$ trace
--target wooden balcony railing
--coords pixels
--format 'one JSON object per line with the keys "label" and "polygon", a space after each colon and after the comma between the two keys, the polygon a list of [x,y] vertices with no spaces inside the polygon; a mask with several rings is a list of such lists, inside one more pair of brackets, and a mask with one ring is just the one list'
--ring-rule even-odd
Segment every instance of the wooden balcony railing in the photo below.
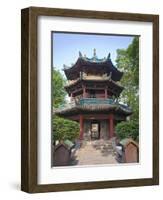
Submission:
{"label": "wooden balcony railing", "polygon": [[81,98],[78,102],[77,104],[80,105],[91,105],[106,104],[115,104],[115,100],[111,99],[106,99],[92,98]]}
{"label": "wooden balcony railing", "polygon": [[116,105],[122,107],[120,108],[126,111],[132,111],[131,108],[126,105],[120,103],[114,99],[107,99],[91,98],[81,98],[79,99],[69,103],[64,104],[59,106],[59,108],[55,108],[54,111],[68,109],[70,109],[77,106],[92,105]]}

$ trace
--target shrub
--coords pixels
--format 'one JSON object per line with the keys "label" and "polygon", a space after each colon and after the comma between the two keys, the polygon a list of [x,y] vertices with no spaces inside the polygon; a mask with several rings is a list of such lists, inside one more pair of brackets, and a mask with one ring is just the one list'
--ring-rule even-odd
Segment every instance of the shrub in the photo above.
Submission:
{"label": "shrub", "polygon": [[139,126],[138,122],[137,122],[133,120],[130,121],[122,122],[116,125],[116,128],[115,128],[117,136],[121,139],[127,138],[130,137],[134,140],[138,140],[139,134]]}
{"label": "shrub", "polygon": [[72,141],[76,139],[78,137],[79,133],[79,124],[77,122],[70,120],[69,120],[55,116],[53,119],[53,139],[54,141],[59,140],[65,140],[67,139]]}

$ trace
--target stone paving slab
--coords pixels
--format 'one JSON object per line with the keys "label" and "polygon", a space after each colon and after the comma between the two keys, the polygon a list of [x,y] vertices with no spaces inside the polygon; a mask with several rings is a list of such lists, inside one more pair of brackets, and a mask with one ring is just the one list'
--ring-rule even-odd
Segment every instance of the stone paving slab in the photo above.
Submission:
{"label": "stone paving slab", "polygon": [[75,160],[74,165],[86,165],[103,164],[114,164],[118,163],[115,158],[115,153],[112,147],[111,142],[112,141],[106,140],[96,140],[94,141],[84,141],[81,147],[76,151],[74,156]]}

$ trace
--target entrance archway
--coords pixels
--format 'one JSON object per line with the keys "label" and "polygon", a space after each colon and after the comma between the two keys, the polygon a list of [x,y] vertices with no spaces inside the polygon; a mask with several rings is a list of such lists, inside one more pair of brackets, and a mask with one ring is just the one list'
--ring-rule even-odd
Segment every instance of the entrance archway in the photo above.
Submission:
{"label": "entrance archway", "polygon": [[100,139],[100,122],[98,121],[95,121],[91,122],[91,139]]}

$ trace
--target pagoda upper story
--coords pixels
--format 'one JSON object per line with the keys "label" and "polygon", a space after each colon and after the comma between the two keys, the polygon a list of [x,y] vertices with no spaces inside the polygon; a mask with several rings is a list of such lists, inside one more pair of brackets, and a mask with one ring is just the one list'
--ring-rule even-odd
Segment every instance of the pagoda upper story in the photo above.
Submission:
{"label": "pagoda upper story", "polygon": [[118,97],[124,88],[119,84],[119,82],[123,75],[123,72],[120,72],[113,64],[110,57],[110,52],[106,58],[99,59],[96,54],[96,50],[94,48],[93,57],[89,58],[85,56],[82,56],[81,52],[79,52],[79,56],[75,64],[70,67],[66,67],[64,64],[64,71],[68,81],[68,83],[65,87],[65,89],[69,95],[69,96],[73,97],[86,98],[103,98],[107,99],[112,97],[113,96]]}
{"label": "pagoda upper story", "polygon": [[66,67],[64,64],[64,71],[67,78],[68,84],[64,87],[69,96],[71,101],[66,104],[62,105],[57,109],[54,109],[54,113],[62,117],[66,117],[70,119],[79,120],[79,115],[84,113],[89,115],[96,114],[104,114],[115,113],[116,117],[125,119],[125,117],[133,113],[129,107],[118,102],[118,98],[120,94],[124,88],[120,84],[119,82],[123,76],[123,72],[120,72],[113,64],[110,57],[110,52],[107,57],[108,58],[99,59],[96,54],[96,50],[94,48],[93,57],[89,58],[85,56],[82,56],[81,52],[79,52],[79,56],[75,64],[70,67]]}
{"label": "pagoda upper story", "polygon": [[80,77],[80,73],[83,72],[86,74],[102,75],[105,74],[109,76],[111,72],[112,77],[111,77],[113,81],[120,81],[123,75],[123,72],[120,72],[113,64],[110,57],[110,53],[109,52],[108,56],[101,59],[98,58],[96,54],[96,50],[94,49],[93,57],[91,58],[86,57],[86,55],[83,56],[81,52],[79,52],[79,56],[75,64],[74,64],[70,67],[64,65],[63,71],[64,71],[66,76],[68,80],[75,80]]}

